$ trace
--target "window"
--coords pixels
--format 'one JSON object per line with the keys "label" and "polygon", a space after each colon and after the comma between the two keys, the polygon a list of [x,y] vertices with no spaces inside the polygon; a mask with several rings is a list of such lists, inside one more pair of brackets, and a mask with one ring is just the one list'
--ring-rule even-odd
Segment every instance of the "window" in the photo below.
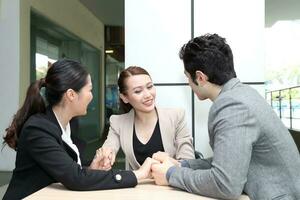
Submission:
{"label": "window", "polygon": [[96,149],[101,145],[100,140],[102,136],[102,128],[100,122],[100,78],[101,56],[100,51],[71,33],[53,23],[44,17],[32,12],[31,19],[31,81],[39,79],[45,76],[49,67],[57,60],[61,58],[69,58],[81,62],[87,69],[91,76],[93,84],[93,99],[89,105],[87,115],[82,117],[78,117],[78,132],[72,134],[73,140],[87,159],[88,160],[93,158]]}
{"label": "window", "polygon": [[266,98],[274,110],[281,119],[282,121],[289,129],[300,130],[300,58],[299,54],[300,38],[300,20],[279,20],[270,27],[266,28],[266,79],[266,90],[267,88]]}

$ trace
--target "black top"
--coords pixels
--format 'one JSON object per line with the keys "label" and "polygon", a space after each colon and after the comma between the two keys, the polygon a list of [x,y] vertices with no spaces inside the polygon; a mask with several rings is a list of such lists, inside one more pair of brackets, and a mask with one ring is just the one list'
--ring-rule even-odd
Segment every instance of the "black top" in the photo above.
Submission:
{"label": "black top", "polygon": [[[27,120],[22,129],[18,142],[18,148],[16,158],[16,166],[15,168],[7,190],[3,198],[11,200],[16,199],[21,199],[53,183],[58,182],[62,183],[67,188],[73,190],[93,190],[132,187],[137,184],[137,180],[132,171],[115,170],[105,171],[88,169],[77,164],[77,154],[67,144],[63,142],[61,136],[62,132],[60,127],[51,108],[49,108],[44,115],[43,113],[33,115]],[[121,175],[121,181],[119,178]]]}
{"label": "black top", "polygon": [[164,151],[159,124],[158,120],[157,122],[154,131],[151,137],[147,143],[145,144],[141,143],[136,134],[135,127],[133,129],[133,146],[134,152],[136,159],[141,166],[147,157],[152,157],[153,154],[159,151]]}

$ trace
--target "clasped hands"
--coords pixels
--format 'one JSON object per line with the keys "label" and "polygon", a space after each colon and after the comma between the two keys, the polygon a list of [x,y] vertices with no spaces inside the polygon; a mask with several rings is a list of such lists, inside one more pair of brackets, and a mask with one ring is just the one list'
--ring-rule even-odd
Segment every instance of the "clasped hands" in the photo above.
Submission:
{"label": "clasped hands", "polygon": [[[156,184],[159,185],[168,185],[168,181],[166,179],[166,174],[169,168],[175,165],[176,166],[180,166],[180,163],[176,160],[174,158],[170,157],[168,153],[159,151],[159,152],[153,154],[152,158],[149,158],[149,157],[145,160],[143,164],[138,170],[134,170],[133,172],[136,176],[137,179],[140,180],[148,178],[154,178]],[[106,147],[102,147],[97,150],[94,158],[90,166],[91,169],[104,170],[110,170],[115,162],[116,154],[112,148]]]}
{"label": "clasped hands", "polygon": [[90,166],[91,169],[106,170],[106,171],[110,170],[113,165],[114,164],[116,155],[113,149],[108,147],[104,147],[97,149],[96,153],[92,162]]}

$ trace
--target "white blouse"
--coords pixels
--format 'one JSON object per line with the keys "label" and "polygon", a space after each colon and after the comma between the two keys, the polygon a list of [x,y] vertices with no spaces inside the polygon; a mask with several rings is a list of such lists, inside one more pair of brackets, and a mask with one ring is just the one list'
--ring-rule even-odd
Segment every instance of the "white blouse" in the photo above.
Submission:
{"label": "white blouse", "polygon": [[55,111],[54,113],[56,118],[59,124],[62,131],[62,136],[61,136],[63,141],[70,147],[74,150],[77,155],[77,162],[81,167],[81,162],[79,154],[79,151],[77,147],[73,142],[71,138],[71,134],[70,123],[67,124],[66,129],[63,128],[59,120],[58,119],[57,114],[56,116]]}

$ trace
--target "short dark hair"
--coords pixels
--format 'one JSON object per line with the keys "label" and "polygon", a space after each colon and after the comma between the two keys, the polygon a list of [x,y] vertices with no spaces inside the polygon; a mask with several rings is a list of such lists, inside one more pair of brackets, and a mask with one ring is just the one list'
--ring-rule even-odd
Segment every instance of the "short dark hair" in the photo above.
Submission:
{"label": "short dark hair", "polygon": [[208,76],[209,82],[219,85],[223,85],[229,80],[236,77],[233,61],[233,55],[230,46],[226,42],[225,38],[223,38],[216,34],[205,34],[205,35],[191,39],[187,44],[183,45],[180,51],[179,56],[183,61],[185,70],[189,73],[195,83],[195,74],[198,69]]}

